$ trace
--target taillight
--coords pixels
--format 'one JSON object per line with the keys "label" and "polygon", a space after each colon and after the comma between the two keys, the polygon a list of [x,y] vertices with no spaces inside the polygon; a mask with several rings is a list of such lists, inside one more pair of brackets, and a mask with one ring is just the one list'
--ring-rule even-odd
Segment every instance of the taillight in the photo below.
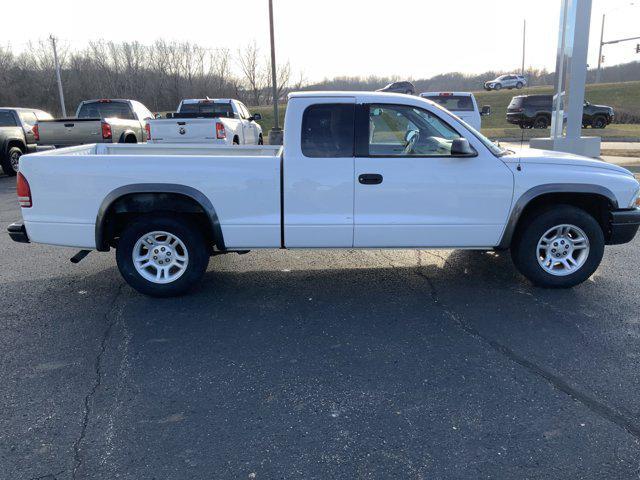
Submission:
{"label": "taillight", "polygon": [[38,124],[35,124],[32,129],[32,132],[34,135],[35,140],[38,141],[40,140],[39,129],[39,128]]}
{"label": "taillight", "polygon": [[145,128],[147,139],[148,140],[152,139],[151,138],[151,127],[149,123],[147,123],[145,124]]}
{"label": "taillight", "polygon": [[30,187],[28,182],[21,172],[17,172],[17,191],[18,201],[19,205],[23,208],[28,208],[32,207],[32,201]]}
{"label": "taillight", "polygon": [[226,133],[224,125],[220,122],[216,122],[216,138],[219,139],[225,139],[226,137]]}
{"label": "taillight", "polygon": [[112,130],[110,124],[106,123],[107,122],[102,122],[101,126],[102,128],[102,135],[103,139],[111,139],[112,137]]}

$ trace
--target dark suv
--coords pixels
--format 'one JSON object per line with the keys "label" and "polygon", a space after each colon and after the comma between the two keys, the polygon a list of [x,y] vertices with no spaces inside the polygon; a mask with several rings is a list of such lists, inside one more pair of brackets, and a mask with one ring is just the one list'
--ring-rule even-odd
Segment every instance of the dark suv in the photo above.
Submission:
{"label": "dark suv", "polygon": [[411,82],[407,81],[400,81],[391,83],[380,89],[375,91],[383,92],[402,93],[411,95],[415,94],[415,86]]}
{"label": "dark suv", "polygon": [[[507,109],[507,122],[518,125],[522,128],[548,128],[551,122],[551,116],[553,101],[553,95],[524,95],[513,97]],[[608,106],[594,105],[585,101],[583,109],[583,118],[582,120],[583,128],[590,126],[594,128],[604,128],[614,120],[614,109]]]}

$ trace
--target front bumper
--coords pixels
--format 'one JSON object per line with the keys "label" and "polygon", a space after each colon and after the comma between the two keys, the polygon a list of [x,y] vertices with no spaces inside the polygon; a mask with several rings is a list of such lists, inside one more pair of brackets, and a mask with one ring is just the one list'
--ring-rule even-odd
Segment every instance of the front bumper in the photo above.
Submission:
{"label": "front bumper", "polygon": [[606,243],[610,245],[624,244],[630,242],[635,236],[640,226],[640,209],[636,208],[629,209],[615,210],[611,212],[610,233],[608,241]]}
{"label": "front bumper", "polygon": [[519,125],[523,123],[526,123],[524,117],[525,116],[521,113],[517,112],[518,113],[507,113],[506,118],[507,122],[511,124]]}
{"label": "front bumper", "polygon": [[26,229],[23,223],[15,222],[10,225],[7,229],[9,235],[12,240],[16,242],[23,243],[30,243],[30,241],[26,231]]}

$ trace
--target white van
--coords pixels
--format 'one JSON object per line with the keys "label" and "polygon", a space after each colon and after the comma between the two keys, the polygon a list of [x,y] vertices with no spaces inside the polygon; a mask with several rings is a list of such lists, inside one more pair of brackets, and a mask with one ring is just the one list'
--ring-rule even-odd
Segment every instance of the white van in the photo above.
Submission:
{"label": "white van", "polygon": [[481,116],[489,115],[491,112],[490,106],[483,106],[480,111],[473,93],[467,92],[424,92],[419,95],[436,103],[445,108],[457,116],[477,130],[481,129]]}

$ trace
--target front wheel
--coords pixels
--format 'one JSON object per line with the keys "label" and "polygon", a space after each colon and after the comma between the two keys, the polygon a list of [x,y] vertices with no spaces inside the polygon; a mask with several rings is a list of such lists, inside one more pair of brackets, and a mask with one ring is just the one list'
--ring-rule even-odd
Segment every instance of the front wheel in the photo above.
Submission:
{"label": "front wheel", "polygon": [[169,297],[183,294],[191,288],[200,280],[207,268],[209,257],[206,242],[203,235],[196,225],[178,218],[166,216],[138,217],[122,233],[117,245],[116,255],[117,265],[125,281],[138,292],[155,297]]}
{"label": "front wheel", "polygon": [[495,90],[500,90],[502,89],[502,85],[498,83],[498,85],[497,83],[494,87]]}
{"label": "front wheel", "polygon": [[526,277],[536,285],[547,288],[569,288],[584,282],[596,271],[603,257],[605,240],[602,229],[597,221],[584,210],[568,205],[562,205],[522,220],[526,222],[518,229],[511,248],[512,259],[517,269]]}
{"label": "front wheel", "polygon": [[518,89],[522,89],[523,88],[523,84],[522,82],[518,82],[516,85],[517,90]]}

